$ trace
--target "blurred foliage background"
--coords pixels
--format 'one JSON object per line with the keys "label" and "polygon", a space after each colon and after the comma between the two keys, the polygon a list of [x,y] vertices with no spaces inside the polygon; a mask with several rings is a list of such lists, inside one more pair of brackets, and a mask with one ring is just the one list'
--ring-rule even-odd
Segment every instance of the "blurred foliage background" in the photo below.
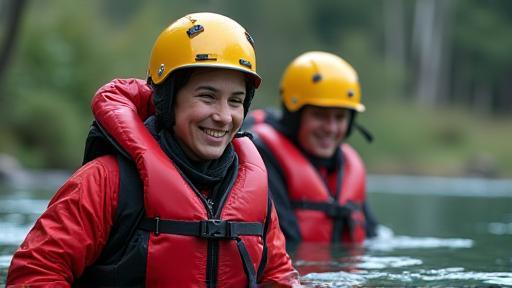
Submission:
{"label": "blurred foliage background", "polygon": [[510,150],[512,116],[512,1],[504,0],[271,0],[249,1],[231,0],[149,1],[127,0],[37,0],[0,0],[0,154],[14,155],[25,167],[74,169],[80,166],[85,139],[91,119],[90,100],[99,87],[114,78],[127,77],[145,78],[147,62],[154,40],[167,25],[187,13],[208,11],[224,14],[241,23],[255,38],[259,72],[264,80],[252,107],[279,106],[278,90],[281,74],[292,59],[305,51],[322,50],[338,54],[352,64],[359,74],[367,111],[359,116],[359,122],[372,131],[377,140],[369,145],[357,133],[349,140],[361,152],[370,173],[389,173],[454,176],[512,177],[512,154]]}

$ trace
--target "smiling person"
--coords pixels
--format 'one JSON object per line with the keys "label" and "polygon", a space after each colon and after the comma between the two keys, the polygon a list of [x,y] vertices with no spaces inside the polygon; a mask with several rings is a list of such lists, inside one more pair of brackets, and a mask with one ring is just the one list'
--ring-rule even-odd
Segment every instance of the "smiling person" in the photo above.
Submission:
{"label": "smiling person", "polygon": [[351,65],[341,58],[333,54],[325,52],[314,51],[302,54],[291,62],[282,76],[280,89],[282,106],[281,111],[269,110],[256,110],[251,113],[244,125],[252,130],[255,135],[254,141],[266,165],[269,177],[269,185],[279,216],[281,228],[290,244],[305,242],[361,244],[366,238],[375,236],[377,224],[368,207],[365,191],[366,175],[364,165],[357,152],[349,144],[343,143],[353,130],[358,129],[371,141],[371,134],[355,122],[357,113],[362,112],[366,109],[361,102],[361,93],[357,74]]}
{"label": "smiling person", "polygon": [[[211,13],[194,13],[179,19],[162,32],[155,42],[149,62],[147,83],[140,80],[116,80],[103,87],[93,101],[95,119],[87,140],[83,166],[61,187],[13,257],[7,276],[7,286],[34,286],[141,287],[254,287],[258,285],[300,286],[298,276],[285,249],[285,239],[280,229],[277,215],[269,196],[265,166],[252,142],[238,131],[248,111],[254,92],[261,80],[256,71],[256,62],[252,38],[238,23],[227,17]],[[136,95],[131,99],[122,97],[123,94]]]}

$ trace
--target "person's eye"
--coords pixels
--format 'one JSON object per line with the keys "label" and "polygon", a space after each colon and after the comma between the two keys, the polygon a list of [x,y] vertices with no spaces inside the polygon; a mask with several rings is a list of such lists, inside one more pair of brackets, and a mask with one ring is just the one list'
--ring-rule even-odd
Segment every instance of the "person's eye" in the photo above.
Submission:
{"label": "person's eye", "polygon": [[338,120],[345,120],[343,119],[347,118],[347,116],[344,112],[343,114],[337,114],[336,117]]}
{"label": "person's eye", "polygon": [[244,100],[243,99],[238,97],[234,97],[229,100],[230,104],[234,106],[238,106],[242,105]]}
{"label": "person's eye", "polygon": [[318,110],[314,110],[313,112],[312,110],[312,115],[317,118],[323,118],[327,115],[324,113],[323,112],[323,111]]}
{"label": "person's eye", "polygon": [[201,94],[200,94],[196,97],[198,97],[202,100],[209,103],[209,102],[213,102],[215,98],[214,95],[205,93]]}

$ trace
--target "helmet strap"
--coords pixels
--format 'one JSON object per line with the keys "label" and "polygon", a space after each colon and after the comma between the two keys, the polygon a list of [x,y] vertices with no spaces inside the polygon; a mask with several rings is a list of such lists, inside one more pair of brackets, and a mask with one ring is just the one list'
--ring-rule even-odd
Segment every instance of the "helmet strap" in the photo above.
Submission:
{"label": "helmet strap", "polygon": [[366,128],[357,122],[356,123],[355,119],[358,113],[354,110],[350,110],[351,112],[348,129],[346,135],[346,139],[350,136],[353,130],[355,129],[361,133],[363,137],[368,143],[372,143],[374,138],[373,134]]}

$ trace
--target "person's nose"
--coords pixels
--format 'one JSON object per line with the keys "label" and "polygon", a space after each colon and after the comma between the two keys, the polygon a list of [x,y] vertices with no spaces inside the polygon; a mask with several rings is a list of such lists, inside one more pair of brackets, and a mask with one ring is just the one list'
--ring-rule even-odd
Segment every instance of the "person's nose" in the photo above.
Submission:
{"label": "person's nose", "polygon": [[332,133],[336,132],[336,131],[338,127],[338,122],[335,116],[331,115],[327,115],[325,119],[324,125],[324,129],[329,132]]}
{"label": "person's nose", "polygon": [[215,110],[212,117],[214,121],[224,124],[230,123],[232,120],[231,110],[229,105],[230,104],[224,101],[219,101],[217,106],[216,104],[215,106]]}

